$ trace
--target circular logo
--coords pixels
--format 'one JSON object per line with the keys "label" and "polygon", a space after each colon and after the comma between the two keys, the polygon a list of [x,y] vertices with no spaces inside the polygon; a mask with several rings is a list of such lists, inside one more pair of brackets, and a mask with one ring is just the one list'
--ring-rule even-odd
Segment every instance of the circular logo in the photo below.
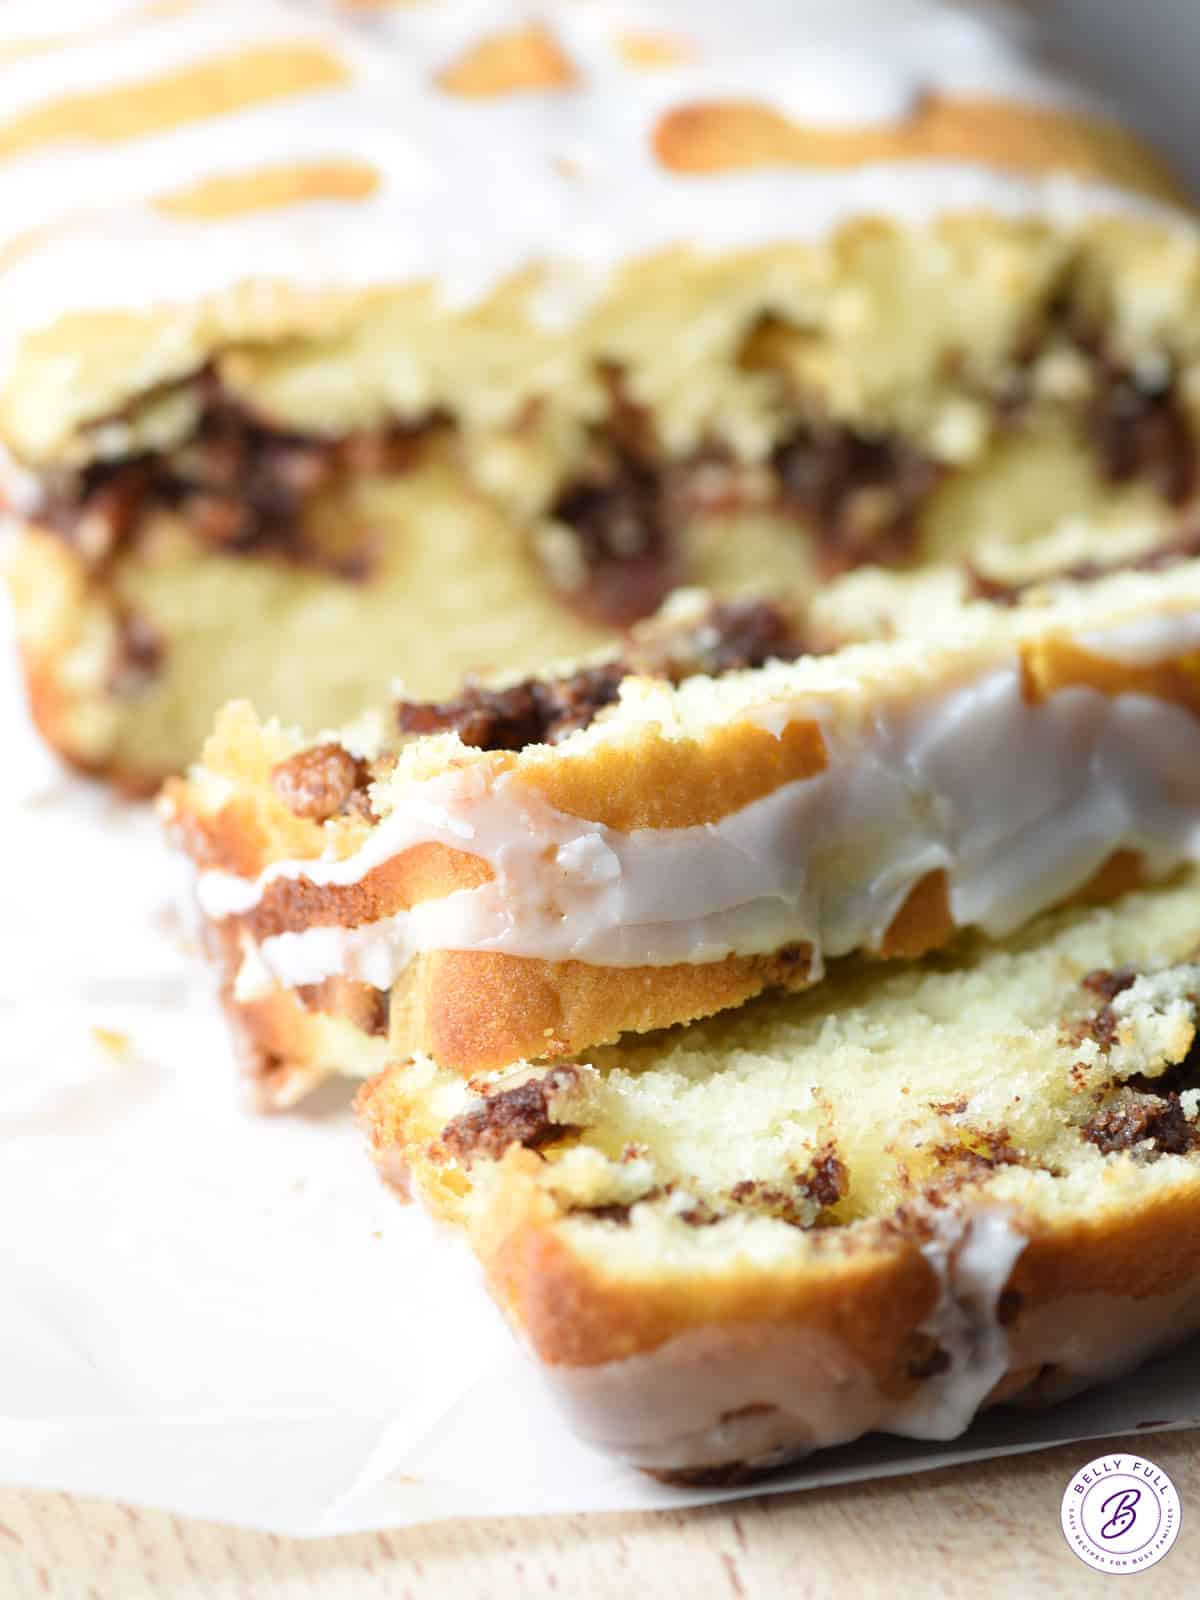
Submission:
{"label": "circular logo", "polygon": [[1163,1559],[1177,1540],[1181,1525],[1181,1508],[1178,1494],[1169,1476],[1152,1462],[1137,1456],[1116,1454],[1091,1461],[1074,1475],[1062,1498],[1061,1519],[1064,1535],[1075,1554],[1096,1571],[1130,1573],[1148,1569]]}

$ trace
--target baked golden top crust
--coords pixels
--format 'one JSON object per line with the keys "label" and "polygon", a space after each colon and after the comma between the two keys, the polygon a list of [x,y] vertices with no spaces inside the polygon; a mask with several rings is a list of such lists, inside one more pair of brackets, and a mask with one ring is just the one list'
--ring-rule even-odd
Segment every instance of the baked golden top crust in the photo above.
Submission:
{"label": "baked golden top crust", "polygon": [[[720,252],[821,237],[863,214],[912,219],[973,210],[1061,216],[1135,211],[1179,196],[1160,164],[1078,92],[1048,78],[1030,58],[1015,19],[965,12],[944,0],[810,6],[633,4],[302,6],[259,0],[124,0],[101,19],[74,6],[54,25],[27,3],[6,6],[0,29],[0,434],[32,461],[60,454],[75,429],[199,367],[217,348],[327,334],[379,313],[380,297],[434,284],[438,314],[485,314],[549,327],[582,317],[614,268],[680,245]],[[396,410],[410,409],[397,377]]]}

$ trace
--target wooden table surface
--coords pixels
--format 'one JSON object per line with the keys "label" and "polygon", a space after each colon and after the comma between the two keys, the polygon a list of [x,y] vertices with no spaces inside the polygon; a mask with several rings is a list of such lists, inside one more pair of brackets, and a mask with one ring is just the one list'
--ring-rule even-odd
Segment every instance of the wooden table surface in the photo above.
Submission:
{"label": "wooden table surface", "polygon": [[351,1600],[501,1597],[660,1597],[807,1600],[811,1597],[1015,1597],[1099,1595],[1118,1580],[1086,1569],[1068,1549],[1059,1528],[1060,1498],[1073,1471],[1089,1459],[1112,1452],[1146,1454],[1173,1477],[1182,1498],[1184,1531],[1171,1554],[1154,1570],[1123,1580],[1137,1600],[1200,1594],[1200,1429],[1185,1433],[1102,1441],[900,1479],[660,1513],[444,1522],[412,1529],[307,1542],[286,1540],[104,1502],[0,1489],[0,1598],[9,1600]]}

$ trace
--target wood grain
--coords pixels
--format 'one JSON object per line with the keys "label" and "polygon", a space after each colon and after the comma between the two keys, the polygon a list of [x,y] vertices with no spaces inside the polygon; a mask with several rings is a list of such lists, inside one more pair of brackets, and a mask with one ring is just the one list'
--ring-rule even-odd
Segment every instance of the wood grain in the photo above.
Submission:
{"label": "wood grain", "polygon": [[1089,1571],[1069,1552],[1058,1527],[1060,1498],[1071,1473],[1088,1459],[1113,1451],[1147,1453],[1175,1479],[1183,1501],[1183,1533],[1165,1562],[1128,1584],[1138,1600],[1167,1600],[1200,1590],[1200,1431],[1149,1438],[1136,1435],[911,1477],[680,1511],[643,1514],[443,1522],[419,1528],[309,1542],[287,1540],[103,1502],[0,1489],[0,1595],[5,1600],[239,1600],[425,1600],[431,1596],[554,1597],[712,1596],[722,1600],[905,1597],[1069,1597],[1100,1594],[1115,1580]]}

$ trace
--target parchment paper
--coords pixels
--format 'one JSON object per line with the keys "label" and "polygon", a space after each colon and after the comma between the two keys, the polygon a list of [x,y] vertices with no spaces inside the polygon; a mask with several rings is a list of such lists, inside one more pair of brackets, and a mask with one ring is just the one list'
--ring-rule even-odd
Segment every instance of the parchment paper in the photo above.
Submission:
{"label": "parchment paper", "polygon": [[[322,1535],[458,1515],[652,1508],[737,1495],[666,1489],[575,1442],[492,1308],[463,1249],[385,1191],[373,1175],[339,1087],[290,1117],[256,1118],[240,1105],[231,1054],[211,988],[177,911],[178,889],[153,816],[61,771],[26,726],[3,614],[0,618],[0,1430],[0,1481],[107,1496],[293,1535]],[[1119,1385],[1041,1415],[995,1414],[951,1446],[876,1438],[824,1455],[769,1484],[765,1492],[905,1472],[1138,1427],[1184,1426],[1200,1420],[1200,1347],[1193,1345]]]}

